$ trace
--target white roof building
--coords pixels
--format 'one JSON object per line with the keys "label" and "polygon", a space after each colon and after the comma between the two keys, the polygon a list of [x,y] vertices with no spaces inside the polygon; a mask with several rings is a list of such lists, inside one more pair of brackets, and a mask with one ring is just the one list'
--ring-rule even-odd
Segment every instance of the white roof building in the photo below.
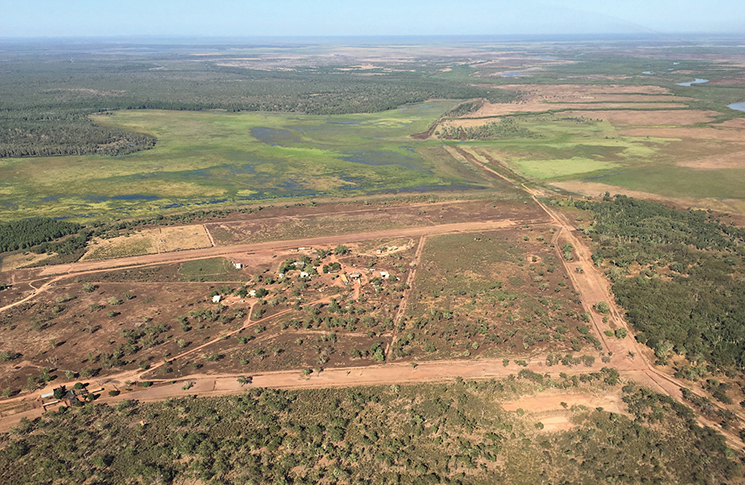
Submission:
{"label": "white roof building", "polygon": [[221,295],[216,295],[212,297],[212,302],[215,303],[219,303],[221,300]]}

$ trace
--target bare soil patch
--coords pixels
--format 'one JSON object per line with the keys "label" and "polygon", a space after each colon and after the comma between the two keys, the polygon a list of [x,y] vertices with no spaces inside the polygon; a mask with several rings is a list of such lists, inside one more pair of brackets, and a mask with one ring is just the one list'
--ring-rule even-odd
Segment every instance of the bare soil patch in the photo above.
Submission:
{"label": "bare soil patch", "polygon": [[742,145],[743,151],[725,154],[720,154],[696,160],[688,160],[679,162],[677,165],[690,168],[705,170],[712,170],[732,168],[745,168],[745,145]]}
{"label": "bare soil patch", "polygon": [[643,110],[645,109],[683,108],[687,105],[681,104],[691,98],[672,96],[667,89],[655,86],[580,85],[506,85],[499,88],[521,92],[521,101],[514,103],[501,103],[493,104],[487,103],[480,109],[468,117],[499,116],[519,112],[539,112],[560,109],[605,109],[618,108]]}
{"label": "bare soil patch", "polygon": [[94,260],[109,259],[158,253],[211,247],[211,241],[203,225],[188,225],[186,226],[158,227],[146,229],[135,233],[109,239],[103,239],[97,238],[93,240],[89,249],[81,260]]}
{"label": "bare soil patch", "polygon": [[438,236],[427,239],[404,322],[400,325],[399,338],[394,344],[393,358],[415,357],[422,359],[528,356],[549,352],[562,353],[596,353],[593,342],[600,343],[582,318],[583,308],[573,289],[565,268],[551,247],[552,233],[545,225],[524,227],[518,230]]}
{"label": "bare soil patch", "polygon": [[712,111],[692,110],[654,110],[622,111],[574,111],[563,113],[564,115],[572,117],[585,117],[590,118],[603,119],[608,121],[615,126],[631,125],[648,126],[662,126],[667,125],[671,126],[692,125],[695,123],[703,123],[712,121],[718,113]]}
{"label": "bare soil patch", "polygon": [[538,218],[543,217],[537,206],[505,202],[496,203],[489,200],[423,203],[401,206],[390,206],[377,204],[371,208],[361,208],[351,209],[347,206],[329,207],[321,213],[308,211],[302,215],[293,215],[293,211],[266,211],[245,215],[242,220],[230,220],[205,224],[218,246],[225,245],[317,237],[334,234],[346,234],[379,230],[389,230],[398,228],[425,227],[447,224],[508,218],[513,219]]}
{"label": "bare soil patch", "polygon": [[722,123],[720,126],[727,128],[731,128],[739,130],[745,130],[745,118],[736,118]]}
{"label": "bare soil patch", "polygon": [[490,117],[508,115],[516,113],[533,112],[544,112],[554,110],[582,110],[593,109],[602,110],[615,109],[648,110],[686,108],[687,105],[679,103],[611,103],[607,102],[589,103],[567,103],[555,101],[545,101],[532,100],[513,103],[486,104],[477,111],[468,117]]}
{"label": "bare soil patch", "polygon": [[108,239],[94,238],[90,243],[88,250],[81,259],[81,261],[96,260],[101,260],[157,253],[157,249],[153,242],[151,230],[146,230],[141,232],[119,237]]}
{"label": "bare soil patch", "polygon": [[158,252],[166,252],[190,249],[195,249],[209,247],[212,245],[204,225],[187,225],[189,226],[165,227],[161,227],[156,230],[154,230]]}
{"label": "bare soil patch", "polygon": [[619,130],[619,134],[623,136],[640,137],[668,138],[675,139],[685,139],[715,141],[743,142],[743,133],[737,129],[723,128],[708,128],[638,128]]}
{"label": "bare soil patch", "polygon": [[625,406],[620,395],[613,393],[599,394],[556,392],[547,391],[535,396],[525,396],[515,401],[505,402],[501,404],[502,408],[508,411],[515,411],[519,409],[534,413],[543,413],[549,411],[563,410],[575,406],[584,406],[592,408],[603,407],[605,410],[617,413],[625,413]]}
{"label": "bare soil patch", "polygon": [[745,85],[745,78],[741,77],[734,77],[732,78],[725,78],[717,80],[713,80],[707,83],[711,85],[726,86],[730,86]]}
{"label": "bare soil patch", "polygon": [[533,418],[543,424],[543,432],[554,432],[568,430],[575,426],[571,419],[574,411],[579,410],[601,408],[606,411],[621,414],[629,415],[620,395],[616,393],[597,394],[556,392],[547,391],[535,396],[525,396],[515,401],[501,403],[501,407],[507,411],[516,411],[520,409],[531,414]]}
{"label": "bare soil patch", "polygon": [[516,85],[506,85],[500,86],[500,89],[510,90],[537,96],[548,97],[554,97],[561,100],[574,99],[584,96],[615,95],[621,94],[630,95],[644,94],[655,95],[665,95],[671,93],[668,89],[658,86],[626,85],[595,85],[573,84],[535,85],[528,86],[518,84]]}

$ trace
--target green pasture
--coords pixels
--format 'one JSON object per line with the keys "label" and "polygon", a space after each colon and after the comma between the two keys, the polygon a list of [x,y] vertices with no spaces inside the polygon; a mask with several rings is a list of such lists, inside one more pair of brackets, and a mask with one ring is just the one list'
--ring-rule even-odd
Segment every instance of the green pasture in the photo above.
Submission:
{"label": "green pasture", "polygon": [[251,275],[236,269],[231,262],[224,258],[215,258],[211,259],[207,259],[182,262],[178,272],[178,279],[181,281],[240,281],[250,279]]}
{"label": "green pasture", "polygon": [[0,221],[34,216],[111,218],[143,215],[182,208],[194,209],[202,205],[284,200],[295,197],[351,196],[390,190],[413,191],[484,184],[477,172],[455,172],[438,158],[428,159],[421,152],[433,143],[410,139],[408,135],[422,131],[453,105],[453,101],[434,101],[379,113],[330,116],[271,113],[208,111],[201,112],[136,110],[115,112],[112,116],[93,116],[94,122],[154,135],[159,139],[155,149],[117,157],[88,155],[0,160]]}
{"label": "green pasture", "polygon": [[745,198],[745,170],[739,169],[699,170],[671,165],[662,165],[628,170],[617,172],[611,172],[607,175],[593,177],[587,180],[660,195],[668,197],[713,198],[724,198],[741,199]]}
{"label": "green pasture", "polygon": [[562,180],[586,180],[673,197],[694,197],[745,198],[745,169],[698,170],[679,166],[678,162],[705,158],[718,153],[727,153],[738,148],[730,142],[693,139],[622,136],[625,127],[617,128],[608,122],[591,118],[591,113],[578,121],[560,113],[516,117],[521,128],[526,128],[539,135],[539,138],[522,138],[460,142],[447,141],[456,144],[462,143],[484,149],[515,172],[539,182],[548,182]]}
{"label": "green pasture", "polygon": [[540,180],[548,180],[560,178],[569,178],[653,161],[669,140],[651,138],[629,137],[620,136],[615,127],[606,121],[600,121],[588,118],[577,121],[568,118],[560,113],[535,116],[521,116],[515,117],[521,128],[526,128],[540,136],[539,138],[520,138],[466,142],[469,144],[487,148],[499,154],[498,158],[508,165],[511,169],[527,177]]}

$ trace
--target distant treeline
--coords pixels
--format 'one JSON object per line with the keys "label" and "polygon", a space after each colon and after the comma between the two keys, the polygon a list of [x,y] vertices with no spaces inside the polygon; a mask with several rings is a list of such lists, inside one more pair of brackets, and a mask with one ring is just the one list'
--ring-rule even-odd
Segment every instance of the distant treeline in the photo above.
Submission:
{"label": "distant treeline", "polygon": [[[320,115],[378,112],[432,99],[484,99],[495,102],[513,100],[516,94],[494,88],[485,88],[429,77],[426,72],[385,72],[375,76],[362,76],[332,68],[299,68],[293,71],[264,71],[214,65],[204,62],[185,63],[154,57],[143,60],[76,58],[72,64],[69,57],[50,55],[41,62],[32,54],[4,63],[0,86],[0,157],[9,157],[100,153],[114,155],[152,148],[156,140],[149,135],[96,125],[88,118],[91,114],[120,109],[206,110],[290,112]],[[166,63],[169,69],[160,69]]]}
{"label": "distant treeline", "polygon": [[641,201],[619,195],[612,199],[606,194],[606,203],[575,201],[576,208],[592,211],[596,223],[583,229],[600,245],[592,256],[595,263],[607,267],[606,274],[613,280],[613,290],[619,303],[626,309],[628,319],[637,331],[637,339],[654,350],[661,363],[667,362],[672,353],[686,356],[692,364],[711,363],[721,368],[745,368],[745,285],[741,284],[745,276],[745,229],[721,223],[716,217],[704,211],[697,210],[679,211],[660,204]]}

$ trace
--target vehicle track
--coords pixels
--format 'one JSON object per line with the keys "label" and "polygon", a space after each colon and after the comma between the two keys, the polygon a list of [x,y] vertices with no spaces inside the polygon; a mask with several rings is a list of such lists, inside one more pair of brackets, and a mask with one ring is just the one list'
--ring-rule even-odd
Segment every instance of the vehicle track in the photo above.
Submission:
{"label": "vehicle track", "polygon": [[[649,352],[630,335],[624,339],[606,339],[603,331],[610,328],[591,308],[594,303],[605,301],[611,309],[609,316],[616,325],[628,328],[609,286],[592,262],[590,249],[572,233],[575,229],[566,216],[548,207],[538,199],[544,195],[540,190],[520,184],[559,229],[555,237],[557,241],[563,238],[572,244],[578,263],[582,264],[584,272],[576,273],[576,263],[568,262],[558,253],[575,287],[581,294],[584,308],[591,313],[593,325],[608,352],[613,354],[608,363],[594,363],[590,366],[568,368],[561,367],[562,372],[573,374],[598,371],[605,366],[615,367],[621,375],[643,380],[676,399],[682,400],[681,387],[687,387],[684,383],[656,368],[650,361]],[[258,373],[254,377],[251,386],[292,389],[335,387],[440,381],[456,378],[490,378],[505,377],[522,369],[514,363],[505,367],[501,359],[483,359],[466,361],[430,361],[413,366],[409,363],[388,363],[368,366],[328,369],[306,378],[297,370]],[[288,241],[279,241],[202,249],[93,262],[83,262],[51,267],[46,274],[57,274],[54,278],[40,286],[35,293],[19,301],[1,308],[0,312],[21,304],[48,290],[55,282],[75,275],[95,273],[123,267],[138,267],[190,260],[241,252],[288,249],[301,246],[324,245],[390,237],[419,236],[420,240],[415,259],[418,266],[427,236],[443,234],[492,230],[515,226],[517,222],[505,219],[498,221],[474,222],[381,231]],[[238,374],[188,376],[176,383],[194,382],[193,388],[186,391],[179,386],[159,386],[122,394],[116,397],[102,397],[102,402],[115,402],[125,399],[152,401],[187,395],[212,396],[238,393],[245,387],[237,382]],[[123,372],[98,380],[97,385],[120,387],[127,381],[135,381],[166,363],[158,363],[149,369]],[[23,413],[0,417],[0,431],[7,430],[23,417],[32,417],[41,414],[38,408]],[[467,152],[463,156],[486,172],[509,182],[515,182],[479,162]],[[230,332],[231,336],[260,322],[265,322],[291,310],[286,311],[255,321],[251,321],[251,312],[240,329]],[[173,357],[170,362],[202,350],[220,340],[217,338]],[[548,370],[541,358],[530,361],[525,368],[542,373]],[[744,445],[731,434],[723,430],[730,446],[740,450]],[[407,290],[409,296],[404,298],[394,321],[398,323],[410,299],[411,290]],[[722,428],[700,415],[698,421],[708,426]],[[411,287],[416,273],[416,268],[410,272],[407,281]],[[19,396],[3,403],[26,400],[33,396]],[[396,329],[386,351],[387,356],[397,336]],[[38,396],[61,384],[56,383],[39,391]],[[154,382],[165,383],[173,379],[148,379]],[[691,389],[697,395],[705,397],[699,390]],[[722,409],[727,409],[717,403],[711,402]],[[744,419],[739,413],[735,413],[739,419]],[[310,304],[322,303],[325,299]]]}

